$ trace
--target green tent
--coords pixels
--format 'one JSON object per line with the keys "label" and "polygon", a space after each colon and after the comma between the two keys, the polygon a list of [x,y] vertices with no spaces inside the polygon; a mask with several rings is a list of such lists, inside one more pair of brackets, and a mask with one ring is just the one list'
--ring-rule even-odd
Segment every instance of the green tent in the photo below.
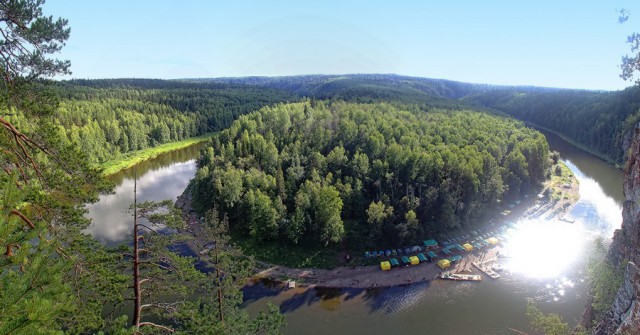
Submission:
{"label": "green tent", "polygon": [[397,259],[395,258],[391,258],[389,261],[391,265],[391,267],[398,267],[400,265]]}
{"label": "green tent", "polygon": [[417,256],[420,261],[423,262],[427,262],[428,260],[423,253],[419,253]]}
{"label": "green tent", "polygon": [[424,246],[428,248],[434,248],[438,246],[438,244],[436,240],[434,239],[429,239],[431,240],[427,240],[423,241]]}

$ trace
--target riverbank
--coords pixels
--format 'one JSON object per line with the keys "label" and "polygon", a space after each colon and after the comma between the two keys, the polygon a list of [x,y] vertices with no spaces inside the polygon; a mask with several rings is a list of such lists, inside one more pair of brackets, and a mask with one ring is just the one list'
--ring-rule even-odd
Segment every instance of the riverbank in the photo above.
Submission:
{"label": "riverbank", "polygon": [[176,142],[167,143],[151,148],[140,150],[126,154],[119,158],[102,163],[100,166],[103,170],[103,175],[106,176],[112,175],[121,171],[132,167],[139,163],[156,157],[164,153],[185,148],[208,140],[213,137],[216,133],[207,133],[207,134],[191,138]]}
{"label": "riverbank", "polygon": [[[311,268],[294,268],[257,261],[257,268],[253,277],[256,281],[266,279],[283,284],[294,281],[298,286],[313,286],[333,288],[364,288],[387,287],[430,281],[438,277],[442,271],[434,262],[397,268],[387,271],[382,271],[379,265],[361,266],[353,266],[346,264],[330,270]],[[579,199],[579,184],[577,179],[563,163],[559,162],[561,172],[553,175],[544,185],[545,195],[540,194],[542,198],[506,205],[504,210],[493,218],[490,223],[479,229],[480,233],[489,236],[499,236],[506,230],[510,222],[516,221],[521,217],[543,218],[548,220],[556,218],[567,221],[566,215]],[[453,273],[472,274],[480,274],[487,280],[492,280],[470,264],[483,263],[496,259],[502,248],[499,245],[469,252],[458,252],[464,258],[447,270]],[[188,224],[185,232],[197,239],[201,236],[199,222],[191,205],[190,195],[186,192],[178,197],[175,205],[182,209]],[[434,251],[442,258],[446,258],[439,248]],[[190,247],[196,252],[201,251],[194,249],[197,243],[191,242]],[[473,236],[466,238],[470,241],[478,238]],[[467,243],[466,239],[456,243]],[[354,259],[348,264],[355,264]],[[388,259],[383,257],[380,261]]]}
{"label": "riverbank", "polygon": [[[296,285],[308,287],[313,286],[332,288],[371,288],[388,287],[429,281],[437,278],[443,270],[433,262],[395,268],[389,271],[382,271],[379,265],[367,266],[339,267],[332,270],[314,269],[293,269],[277,265],[263,270],[254,275],[253,279],[267,279],[283,283],[290,281],[294,281]],[[460,273],[469,274],[473,271],[469,267],[474,262],[478,262],[496,258],[502,248],[496,247],[470,253],[462,254],[464,259],[446,270],[452,273]]]}
{"label": "riverbank", "polygon": [[612,165],[621,170],[623,168],[619,164],[609,157],[586,146],[567,137],[562,134],[547,127],[542,126],[528,121],[523,121],[526,125],[537,130],[541,130],[555,135],[562,139],[564,141],[579,149],[600,159]]}

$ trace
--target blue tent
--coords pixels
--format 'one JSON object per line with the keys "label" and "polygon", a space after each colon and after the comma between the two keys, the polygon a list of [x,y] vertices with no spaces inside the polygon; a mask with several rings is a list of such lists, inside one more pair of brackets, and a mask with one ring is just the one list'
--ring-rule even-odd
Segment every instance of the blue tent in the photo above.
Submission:
{"label": "blue tent", "polygon": [[427,254],[431,259],[436,259],[439,257],[432,251],[428,251]]}
{"label": "blue tent", "polygon": [[458,255],[456,255],[452,257],[447,258],[453,263],[454,262],[456,262],[462,260],[462,256]]}
{"label": "blue tent", "polygon": [[434,248],[438,247],[438,244],[436,240],[434,239],[429,239],[431,240],[427,240],[423,241],[424,246],[428,248]]}
{"label": "blue tent", "polygon": [[365,258],[370,258],[371,257],[371,253],[368,251],[366,251],[365,254]]}
{"label": "blue tent", "polygon": [[447,255],[451,254],[451,251],[447,248],[443,248],[442,251],[445,255]]}

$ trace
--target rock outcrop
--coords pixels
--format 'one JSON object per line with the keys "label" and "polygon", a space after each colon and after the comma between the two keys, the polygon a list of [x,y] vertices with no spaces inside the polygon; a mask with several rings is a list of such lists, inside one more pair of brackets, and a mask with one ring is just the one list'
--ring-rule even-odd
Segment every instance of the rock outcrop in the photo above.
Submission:
{"label": "rock outcrop", "polygon": [[623,208],[623,220],[621,229],[616,231],[609,255],[609,260],[617,265],[626,262],[626,266],[623,283],[618,291],[613,304],[605,319],[596,328],[594,333],[599,335],[620,334],[640,334],[640,270],[638,266],[640,262],[640,126],[636,128],[627,153],[628,160],[625,170],[624,186],[625,200]]}

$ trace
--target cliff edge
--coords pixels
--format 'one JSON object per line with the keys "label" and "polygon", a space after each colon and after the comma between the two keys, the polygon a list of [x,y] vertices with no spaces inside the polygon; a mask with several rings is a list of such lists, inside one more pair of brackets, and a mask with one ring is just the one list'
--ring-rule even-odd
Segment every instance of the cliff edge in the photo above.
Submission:
{"label": "cliff edge", "polygon": [[640,124],[635,129],[627,154],[628,159],[624,174],[624,186],[625,202],[623,208],[623,220],[621,228],[615,232],[608,259],[616,265],[626,264],[623,282],[617,293],[612,305],[604,320],[595,327],[594,334],[598,335],[621,334],[640,334],[640,270],[638,266],[640,262]]}

